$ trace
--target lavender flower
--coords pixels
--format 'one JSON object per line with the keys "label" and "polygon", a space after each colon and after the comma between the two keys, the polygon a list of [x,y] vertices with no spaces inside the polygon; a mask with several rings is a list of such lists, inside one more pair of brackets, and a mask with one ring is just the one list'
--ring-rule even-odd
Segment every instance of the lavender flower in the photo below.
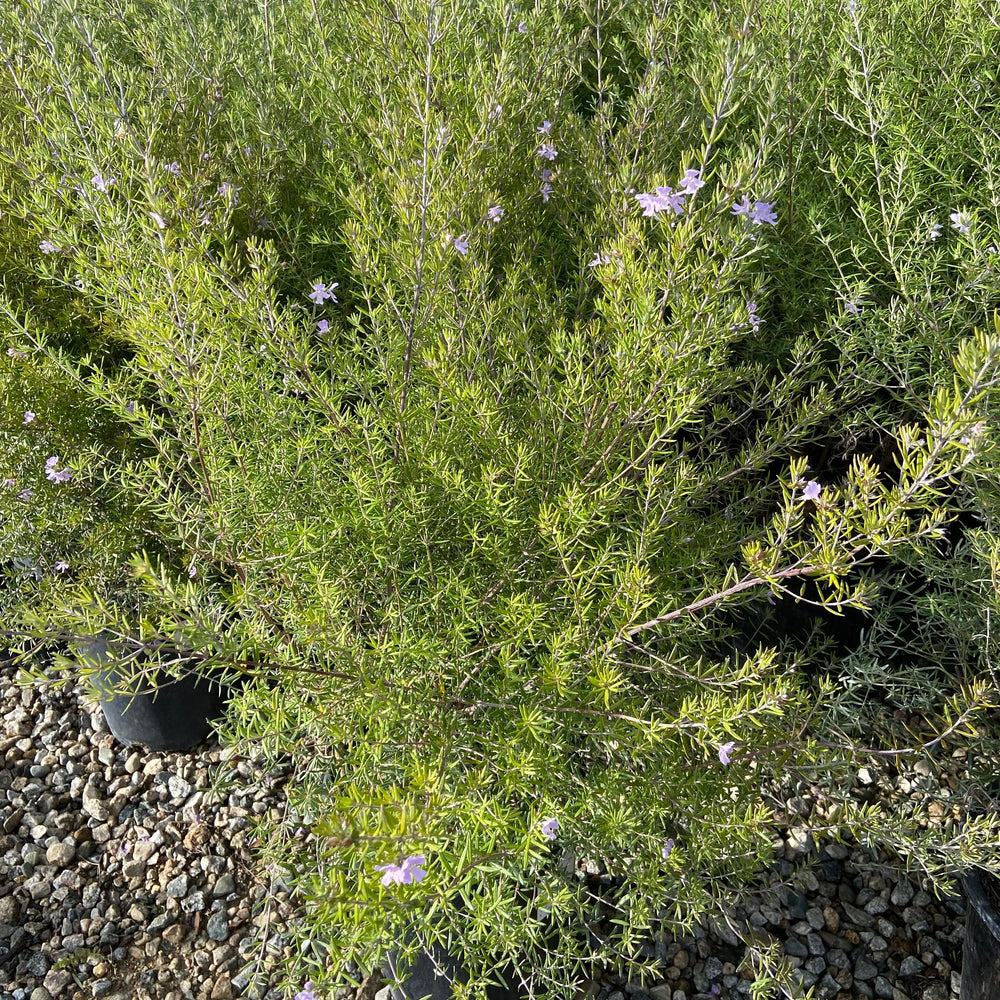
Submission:
{"label": "lavender flower", "polygon": [[394,883],[401,884],[410,884],[415,881],[419,883],[426,876],[426,872],[421,868],[426,862],[426,857],[422,855],[406,857],[401,864],[376,865],[374,870],[385,872],[381,881],[383,886],[388,886]]}
{"label": "lavender flower", "polygon": [[55,467],[59,461],[59,456],[51,456],[46,462],[46,475],[49,480],[55,482],[65,482],[72,478],[72,473],[67,470],[56,471]]}
{"label": "lavender flower", "polygon": [[537,152],[537,155],[544,157],[550,161],[554,160],[558,154],[553,145],[548,143],[543,143]]}
{"label": "lavender flower", "polygon": [[92,177],[92,182],[97,189],[102,192],[107,192],[109,186],[115,183],[116,179],[112,177],[105,179],[101,173],[97,173]]}
{"label": "lavender flower", "polygon": [[665,861],[668,858],[673,849],[675,845],[675,841],[672,839],[668,839],[664,845],[662,849],[662,856]]}
{"label": "lavender flower", "polygon": [[541,825],[541,830],[542,834],[552,840],[556,839],[556,831],[561,826],[556,818],[550,818],[543,821]]}
{"label": "lavender flower", "polygon": [[166,229],[166,224],[162,217],[155,212],[150,211],[149,214],[154,220],[160,230]]}
{"label": "lavender flower", "polygon": [[467,238],[467,234],[463,233],[460,237],[455,240],[453,244],[456,251],[464,255],[468,254],[469,243]]}
{"label": "lavender flower", "polygon": [[496,222],[500,220],[504,213],[504,209],[498,206],[493,206],[488,209],[487,216],[490,220]]}
{"label": "lavender flower", "polygon": [[24,417],[23,424],[25,425],[29,424],[34,421],[36,417],[35,413],[29,410],[25,412]]}
{"label": "lavender flower", "polygon": [[931,227],[929,231],[928,238],[932,241],[936,240],[939,238],[941,230],[941,223],[935,222]]}
{"label": "lavender flower", "polygon": [[547,135],[549,134],[551,126],[551,121],[544,120],[541,126],[538,126],[536,132]]}
{"label": "lavender flower", "polygon": [[730,756],[735,746],[735,742],[727,742],[719,748],[718,754],[720,762],[724,765],[728,765],[730,762]]}
{"label": "lavender flower", "polygon": [[304,986],[304,989],[296,994],[294,1000],[317,1000],[313,991],[313,984],[311,981],[307,981]]}
{"label": "lavender flower", "polygon": [[526,33],[528,29],[526,23],[526,22],[521,21],[518,26],[516,30],[520,33]]}
{"label": "lavender flower", "polygon": [[687,169],[682,182],[682,188],[685,193],[694,195],[705,183],[700,177],[701,170]]}
{"label": "lavender flower", "polygon": [[675,215],[679,215],[683,214],[684,206],[684,192],[679,191],[674,193],[671,187],[656,187],[656,193],[663,209],[669,207],[673,209]]}
{"label": "lavender flower", "polygon": [[164,166],[164,169],[176,176],[180,174],[180,166],[177,161],[173,161],[173,162],[169,164]]}
{"label": "lavender flower", "polygon": [[849,300],[844,302],[844,307],[845,311],[854,315],[858,315],[860,312],[860,303],[856,300]]}
{"label": "lavender flower", "polygon": [[58,251],[58,248],[48,240],[43,240],[39,246],[42,252],[46,254],[50,254]]}
{"label": "lavender flower", "polygon": [[544,202],[548,201],[553,191],[553,186],[549,183],[544,183],[540,190]]}
{"label": "lavender flower", "polygon": [[598,252],[588,264],[589,267],[594,267],[609,264],[612,262],[612,258],[608,255],[603,255]]}
{"label": "lavender flower", "polygon": [[767,203],[758,201],[754,203],[753,212],[750,220],[756,225],[760,225],[763,221],[772,225],[776,225],[777,218],[773,210],[775,203]]}
{"label": "lavender flower", "polygon": [[969,224],[970,220],[966,212],[952,212],[950,215],[953,227],[961,233],[966,234],[970,232]]}
{"label": "lavender flower", "polygon": [[329,327],[329,322],[325,319],[318,322],[317,327],[318,332],[324,334],[328,333]]}
{"label": "lavender flower", "polygon": [[815,501],[819,498],[822,487],[817,481],[809,481],[801,492],[804,499]]}
{"label": "lavender flower", "polygon": [[60,560],[54,564],[55,571],[60,572],[64,572],[69,569],[69,565],[67,561]]}
{"label": "lavender flower", "polygon": [[748,319],[753,327],[755,332],[757,332],[762,322],[759,316],[756,315],[756,305],[754,301],[750,301],[747,303],[748,315],[749,313]]}
{"label": "lavender flower", "polygon": [[733,215],[745,215],[749,216],[754,210],[750,204],[748,195],[744,195],[741,203],[734,204],[731,210]]}
{"label": "lavender flower", "polygon": [[330,299],[335,303],[339,302],[338,301],[332,290],[340,286],[338,282],[328,287],[322,282],[317,282],[312,284],[314,291],[308,297],[318,305],[322,305],[326,299]]}

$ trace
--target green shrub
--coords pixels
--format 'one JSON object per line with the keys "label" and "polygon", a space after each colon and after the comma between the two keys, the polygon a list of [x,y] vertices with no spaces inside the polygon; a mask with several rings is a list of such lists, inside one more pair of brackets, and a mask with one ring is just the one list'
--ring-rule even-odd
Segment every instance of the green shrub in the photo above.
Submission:
{"label": "green shrub", "polygon": [[[149,3],[112,15],[100,4],[20,0],[0,21],[13,41],[0,106],[30,112],[5,132],[0,210],[12,223],[2,248],[21,276],[0,298],[5,335],[52,415],[86,414],[77,424],[52,420],[41,448],[18,423],[33,395],[9,395],[4,421],[19,474],[52,450],[74,477],[41,490],[31,511],[4,497],[9,545],[76,545],[74,576],[48,578],[2,610],[26,636],[101,630],[184,640],[211,665],[254,667],[264,680],[241,695],[222,737],[297,760],[290,802],[309,839],[261,822],[268,853],[299,889],[310,946],[285,967],[285,982],[342,983],[348,961],[368,969],[400,940],[451,941],[481,987],[498,961],[530,957],[533,990],[567,996],[592,961],[649,969],[638,944],[655,927],[685,925],[724,908],[769,857],[776,822],[761,789],[806,774],[841,806],[835,834],[893,845],[943,884],[969,864],[991,865],[992,814],[934,833],[916,818],[856,804],[841,787],[873,748],[855,743],[858,689],[906,681],[910,668],[888,658],[901,618],[877,593],[920,557],[939,592],[975,602],[965,617],[926,616],[944,669],[904,696],[928,717],[899,754],[911,758],[968,735],[998,692],[957,650],[992,656],[978,629],[997,601],[982,569],[995,564],[997,361],[1000,350],[997,202],[987,176],[968,167],[997,155],[996,131],[959,127],[953,98],[989,68],[997,31],[974,11],[907,0],[854,14],[818,3],[608,8],[583,0],[523,13],[486,3],[191,5]],[[736,650],[740,615],[806,588],[824,607],[878,610],[881,640],[838,665],[822,643]],[[978,559],[960,571],[941,545],[959,510],[979,515]],[[573,858],[597,860],[613,878],[601,902],[572,878]],[[684,183],[683,205],[643,215],[639,196]],[[425,856],[423,881],[382,885],[384,866]],[[67,293],[81,304],[75,330],[55,321]],[[762,954],[759,989],[791,974]],[[48,289],[42,316],[28,310],[29,290]]]}

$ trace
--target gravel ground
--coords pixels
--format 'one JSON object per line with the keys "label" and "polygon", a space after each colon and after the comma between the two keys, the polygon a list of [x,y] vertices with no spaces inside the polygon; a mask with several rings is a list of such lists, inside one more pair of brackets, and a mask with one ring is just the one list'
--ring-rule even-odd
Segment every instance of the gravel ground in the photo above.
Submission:
{"label": "gravel ground", "polygon": [[[209,743],[191,753],[153,753],[124,748],[111,736],[96,705],[86,702],[82,690],[21,690],[12,685],[15,667],[0,667],[0,1000],[175,1000],[286,999],[268,980],[268,966],[290,946],[287,931],[294,914],[287,886],[254,865],[251,818],[264,813],[289,821],[282,789],[292,767],[261,773],[262,761],[247,760]],[[648,953],[663,961],[663,982],[644,988],[607,974],[580,994],[580,1000],[709,1000],[750,995],[748,939],[761,948],[775,940],[803,980],[822,997],[878,997],[887,1000],[945,1000],[958,995],[965,899],[937,900],[922,886],[898,877],[887,858],[873,857],[860,848],[813,840],[805,822],[824,815],[819,790],[803,787],[783,804],[789,832],[779,842],[778,860],[727,921],[687,937],[649,942]],[[931,815],[941,821],[951,812],[948,769],[959,770],[965,761],[959,750],[939,775],[926,761],[890,781],[862,769],[858,776],[857,795],[891,794],[932,801]],[[386,1000],[389,991],[375,977],[358,990],[345,986],[334,1000]]]}

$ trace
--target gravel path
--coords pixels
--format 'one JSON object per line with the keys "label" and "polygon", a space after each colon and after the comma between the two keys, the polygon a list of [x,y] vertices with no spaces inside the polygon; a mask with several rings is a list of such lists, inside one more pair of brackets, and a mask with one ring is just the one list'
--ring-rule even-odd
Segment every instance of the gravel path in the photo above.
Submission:
{"label": "gravel path", "polygon": [[[229,1000],[236,997],[291,1000],[268,983],[268,968],[290,946],[287,931],[294,914],[287,886],[257,869],[251,854],[251,819],[266,812],[280,820],[287,807],[282,790],[292,765],[260,774],[264,762],[239,758],[210,743],[191,753],[153,753],[124,748],[109,734],[100,711],[77,690],[22,690],[13,686],[14,667],[0,667],[0,1000]],[[663,982],[643,988],[611,974],[591,983],[579,1000],[709,1000],[750,995],[748,938],[761,948],[776,941],[803,980],[823,997],[878,997],[887,1000],[945,1000],[958,995],[965,900],[937,900],[923,887],[897,877],[887,860],[835,843],[814,843],[804,820],[823,815],[821,797],[804,787],[784,803],[789,827],[771,871],[762,874],[756,891],[723,922],[690,937],[649,942],[646,953],[663,961]],[[863,770],[858,776],[857,795],[897,794],[939,803],[930,811],[941,819],[950,811],[948,782],[924,762],[889,781]],[[388,1000],[377,978],[365,985],[365,999]],[[356,989],[344,987],[334,1000],[358,1000]],[[596,867],[578,865],[580,879]],[[963,767],[960,751],[950,766]]]}

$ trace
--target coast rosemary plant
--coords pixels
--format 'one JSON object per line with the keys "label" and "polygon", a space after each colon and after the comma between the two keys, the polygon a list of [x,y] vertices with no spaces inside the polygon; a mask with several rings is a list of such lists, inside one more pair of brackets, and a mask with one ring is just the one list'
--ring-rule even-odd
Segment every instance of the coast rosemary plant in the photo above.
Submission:
{"label": "coast rosemary plant", "polygon": [[[449,946],[472,973],[470,996],[511,960],[531,992],[570,997],[594,963],[655,975],[645,938],[723,913],[772,852],[777,821],[763,792],[807,776],[840,806],[832,835],[892,846],[941,885],[970,865],[995,866],[995,816],[961,817],[934,831],[889,807],[859,806],[842,787],[873,754],[911,759],[970,737],[998,693],[990,675],[948,658],[905,745],[888,747],[844,726],[847,706],[871,663],[833,663],[820,641],[793,648],[737,643],[741,619],[770,600],[806,595],[827,610],[877,609],[892,568],[943,549],[958,510],[977,516],[979,561],[951,587],[964,587],[995,562],[1000,311],[996,179],[997,131],[960,126],[962,114],[992,120],[970,83],[990,71],[999,29],[974,8],[900,0],[873,30],[865,3],[636,4],[590,0],[524,6],[427,0],[293,4],[149,2],[137,9],[90,0],[18,0],[0,13],[0,250],[7,264],[0,304],[6,478],[0,501],[5,546],[40,559],[41,570],[0,593],[8,636],[60,644],[64,680],[88,676],[72,641],[96,632],[184,646],[196,668],[259,677],[235,702],[222,739],[295,759],[291,827],[259,823],[263,861],[283,867],[302,909],[301,948],[279,971],[289,988],[308,978],[325,997],[354,967],[370,971],[390,951]],[[967,630],[932,626],[941,643],[972,642],[986,662],[993,646],[972,637],[996,604],[996,589],[979,585]],[[758,993],[802,986],[768,949],[753,947]],[[579,883],[577,861],[599,867],[604,888]]]}

